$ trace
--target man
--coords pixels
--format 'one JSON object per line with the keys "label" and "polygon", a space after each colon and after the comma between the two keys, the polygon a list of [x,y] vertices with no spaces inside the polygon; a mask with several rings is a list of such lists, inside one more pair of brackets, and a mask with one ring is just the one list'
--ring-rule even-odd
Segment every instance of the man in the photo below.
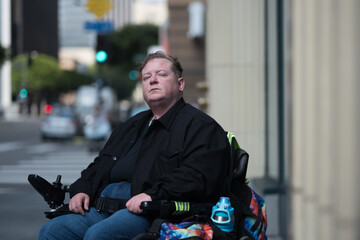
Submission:
{"label": "man", "polygon": [[[150,223],[150,219],[141,214],[140,204],[144,201],[150,201],[164,199],[203,202],[217,202],[221,193],[224,179],[229,167],[229,145],[224,130],[211,118],[199,110],[184,102],[182,95],[185,84],[182,74],[183,70],[177,59],[166,55],[161,52],[157,52],[147,56],[139,67],[141,78],[144,98],[151,110],[140,113],[131,118],[114,131],[97,158],[81,173],[81,177],[71,185],[69,209],[75,213],[58,217],[45,224],[40,233],[39,239],[130,239],[139,234],[145,232]],[[119,210],[112,214],[102,211],[98,212],[94,207],[99,200],[100,195],[105,197],[130,199],[126,202],[126,208]]]}

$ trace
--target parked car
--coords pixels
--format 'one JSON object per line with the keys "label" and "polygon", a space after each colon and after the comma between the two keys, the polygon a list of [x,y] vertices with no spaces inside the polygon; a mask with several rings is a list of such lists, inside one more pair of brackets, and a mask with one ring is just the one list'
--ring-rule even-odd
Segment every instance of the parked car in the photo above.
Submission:
{"label": "parked car", "polygon": [[77,131],[77,121],[74,109],[71,107],[58,104],[51,105],[47,104],[44,108],[44,116],[41,122],[41,136],[43,140],[50,138],[59,139],[71,139],[76,135]]}
{"label": "parked car", "polygon": [[120,111],[117,98],[115,93],[113,89],[107,86],[99,88],[94,85],[85,85],[80,87],[77,91],[77,95],[75,105],[75,111],[81,124],[84,126],[87,122],[87,119],[91,118],[94,112],[96,106],[97,106],[101,101],[103,105],[103,109],[106,113],[110,122],[112,128],[117,125],[120,121]]}

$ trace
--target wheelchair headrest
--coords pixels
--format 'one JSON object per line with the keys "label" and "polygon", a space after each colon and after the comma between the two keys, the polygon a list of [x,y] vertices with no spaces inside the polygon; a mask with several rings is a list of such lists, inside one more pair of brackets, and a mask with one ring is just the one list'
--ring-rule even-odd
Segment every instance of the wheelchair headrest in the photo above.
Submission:
{"label": "wheelchair headrest", "polygon": [[234,169],[233,178],[234,180],[238,180],[240,182],[245,182],[246,178],[247,166],[248,166],[249,154],[244,150],[240,148],[234,151],[233,159],[234,161]]}
{"label": "wheelchair headrest", "polygon": [[237,141],[235,135],[231,132],[227,132],[227,137],[229,141],[231,149],[231,155],[233,167],[233,176],[232,174],[233,179],[241,182],[245,182],[246,178],[247,166],[248,166],[249,154],[244,150],[240,148],[240,146]]}

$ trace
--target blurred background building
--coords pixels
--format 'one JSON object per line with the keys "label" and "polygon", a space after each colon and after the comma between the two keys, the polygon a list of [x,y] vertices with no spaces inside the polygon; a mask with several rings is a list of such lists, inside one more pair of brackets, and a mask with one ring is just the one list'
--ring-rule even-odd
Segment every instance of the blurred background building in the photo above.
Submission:
{"label": "blurred background building", "polygon": [[[134,0],[119,0],[107,1],[109,4],[109,10],[102,12],[96,12],[97,7],[89,8],[88,0],[58,0],[59,12],[59,32],[60,42],[59,55],[61,67],[64,69],[76,69],[81,70],[95,63],[95,50],[97,42],[97,38],[98,32],[93,29],[86,29],[85,24],[94,23],[104,21],[111,23],[111,30],[120,29],[125,25],[132,23],[132,8]],[[103,14],[100,18],[95,14]]]}
{"label": "blurred background building", "polygon": [[[110,8],[101,19],[112,22],[113,28],[118,29],[129,23],[151,22],[159,26],[159,48],[172,55],[178,57],[183,64],[186,83],[185,100],[213,116],[227,130],[234,132],[240,144],[250,155],[248,174],[252,187],[266,198],[269,221],[268,232],[269,239],[360,239],[360,232],[357,224],[360,217],[359,201],[360,190],[357,184],[360,180],[356,172],[360,167],[359,159],[360,129],[359,125],[360,109],[356,103],[360,100],[357,92],[360,88],[358,63],[360,56],[359,47],[360,33],[358,29],[360,2],[356,0],[339,1],[239,0],[123,0],[112,0]],[[0,6],[0,44],[7,48],[11,45],[17,52],[44,51],[58,58],[65,69],[93,64],[97,33],[84,30],[84,21],[96,21],[97,16],[84,6],[89,1],[75,0],[41,1],[2,0]],[[0,70],[0,107],[5,108],[11,104],[10,93],[10,61],[6,60]],[[43,29],[51,41],[39,45],[43,37],[39,32],[24,29],[27,24],[36,24],[31,29]],[[41,8],[51,13],[48,21],[37,22],[43,12]],[[40,16],[25,22],[25,20],[31,10]],[[11,38],[11,26],[18,31]],[[23,42],[29,35],[33,39],[28,42]]]}
{"label": "blurred background building", "polygon": [[29,54],[34,51],[41,53],[45,53],[55,58],[58,58],[59,41],[58,34],[58,8],[57,1],[47,1],[37,0],[31,1],[15,0],[11,2],[11,18],[12,34],[11,39],[12,45],[12,55],[15,56],[22,53],[27,53]]}
{"label": "blurred background building", "polygon": [[250,0],[222,1],[208,0],[206,4],[206,79],[209,85],[208,96],[208,112],[223,124],[224,128],[235,132],[241,145],[250,153],[249,177],[253,178],[254,185],[266,198],[269,218],[268,235],[285,239],[359,239],[360,235],[358,224],[360,213],[358,203],[360,199],[359,176],[356,172],[360,169],[359,155],[360,131],[359,125],[360,109],[356,103],[360,101],[358,91],[360,89],[358,61],[360,56],[359,47],[360,33],[358,29],[360,4],[358,0],[340,1],[292,1],[280,0],[276,1]]}
{"label": "blurred background building", "polygon": [[39,53],[44,53],[57,59],[58,57],[58,31],[57,18],[58,14],[57,1],[40,1],[42,0],[28,1],[17,0],[11,1],[5,0],[0,3],[1,14],[0,19],[1,26],[0,31],[1,39],[0,43],[5,50],[5,63],[0,66],[1,77],[0,80],[0,115],[4,115],[7,109],[9,109],[12,101],[11,96],[11,66],[10,57],[22,53],[28,55],[29,61]]}
{"label": "blurred background building", "polygon": [[90,12],[84,7],[85,1],[63,0],[58,0],[58,6],[59,16],[58,20],[59,30],[59,52],[60,66],[64,69],[73,69],[85,65],[89,66],[95,62],[95,51],[94,49],[96,45],[96,32],[92,31],[86,31],[83,24],[87,21],[95,21],[96,16]]}
{"label": "blurred background building", "polygon": [[[180,0],[168,0],[169,12],[168,41],[170,54],[177,57],[181,60],[184,70],[183,76],[186,80],[186,91],[184,91],[184,98],[190,103],[206,111],[206,105],[203,101],[205,94],[204,88],[205,82],[205,8],[204,1]],[[202,88],[198,86],[203,86]]]}

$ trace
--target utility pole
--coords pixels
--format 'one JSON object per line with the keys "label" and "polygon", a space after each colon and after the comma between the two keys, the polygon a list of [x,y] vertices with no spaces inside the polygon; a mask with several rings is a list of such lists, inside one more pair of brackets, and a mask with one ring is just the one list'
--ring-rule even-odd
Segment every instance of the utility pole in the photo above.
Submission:
{"label": "utility pole", "polygon": [[11,104],[11,62],[8,56],[11,54],[9,53],[11,42],[11,0],[1,0],[0,3],[0,44],[4,47],[5,51],[5,59],[4,63],[0,67],[0,117],[10,108]]}

